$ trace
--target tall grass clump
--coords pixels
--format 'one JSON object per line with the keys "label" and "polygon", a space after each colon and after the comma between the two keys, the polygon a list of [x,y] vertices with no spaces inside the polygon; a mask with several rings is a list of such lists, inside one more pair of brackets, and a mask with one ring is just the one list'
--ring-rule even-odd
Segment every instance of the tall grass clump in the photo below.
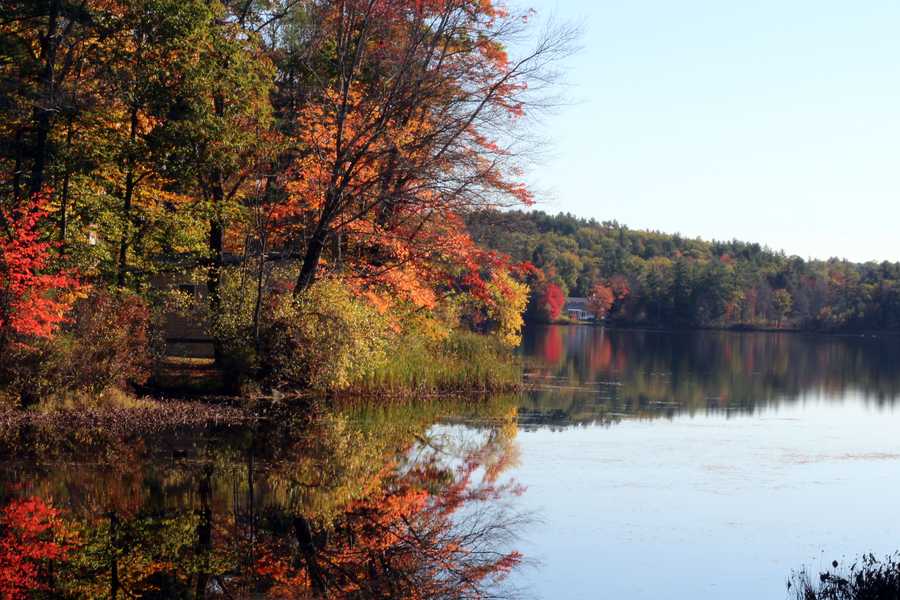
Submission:
{"label": "tall grass clump", "polygon": [[794,600],[900,600],[900,555],[896,555],[880,560],[870,553],[857,561],[844,571],[839,571],[837,561],[831,563],[835,571],[824,571],[814,578],[805,570],[793,573],[788,582],[788,588]]}
{"label": "tall grass clump", "polygon": [[522,381],[522,364],[507,345],[495,337],[461,330],[454,330],[444,339],[435,340],[415,334],[401,335],[387,352],[387,359],[355,387],[360,392],[382,391],[388,393],[425,394],[508,391],[518,389]]}

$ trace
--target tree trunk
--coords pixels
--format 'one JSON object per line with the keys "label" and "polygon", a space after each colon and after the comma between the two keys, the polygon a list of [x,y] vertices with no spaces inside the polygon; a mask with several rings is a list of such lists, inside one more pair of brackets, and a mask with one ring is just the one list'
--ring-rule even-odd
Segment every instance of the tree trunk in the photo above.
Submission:
{"label": "tree trunk", "polygon": [[316,274],[321,257],[327,242],[328,234],[326,229],[321,222],[308,243],[301,268],[294,291],[294,295],[296,296],[307,290],[315,281]]}
{"label": "tree trunk", "polygon": [[264,239],[260,239],[260,255],[258,260],[256,276],[256,295],[253,314],[253,321],[252,321],[254,340],[254,347],[258,352],[260,349],[260,322],[264,291],[265,269],[265,258],[267,245]]}
{"label": "tree trunk", "polygon": [[22,164],[24,144],[23,135],[23,129],[19,128],[16,133],[15,140],[15,159],[13,172],[12,185],[13,190],[14,206],[18,206],[21,195]]}
{"label": "tree trunk", "polygon": [[[210,179],[211,189],[213,217],[210,223],[210,229],[209,248],[211,256],[207,279],[207,285],[211,309],[214,315],[218,315],[221,305],[221,300],[219,288],[223,258],[223,231],[221,210],[223,210],[224,194],[224,175],[218,166],[212,170]],[[224,100],[221,94],[216,94],[213,99],[213,106],[216,117],[221,118],[225,115]]]}
{"label": "tree trunk", "polygon": [[59,221],[59,241],[64,244],[67,240],[68,218],[68,201],[70,182],[71,164],[68,154],[71,150],[73,131],[73,117],[70,115],[67,122],[66,143],[66,151],[67,153],[60,204]]}
{"label": "tree trunk", "polygon": [[209,263],[209,267],[207,273],[207,286],[209,297],[211,311],[214,316],[218,316],[221,308],[221,295],[220,291],[221,273],[223,262],[223,228],[220,221],[216,218],[210,219],[209,250],[210,254]]}
{"label": "tree trunk", "polygon": [[132,216],[131,212],[135,182],[135,161],[133,156],[134,150],[133,145],[136,139],[138,124],[138,108],[132,108],[130,122],[130,138],[131,144],[127,161],[125,190],[123,198],[123,230],[119,248],[117,285],[121,288],[126,285],[128,247]]}
{"label": "tree trunk", "polygon": [[35,135],[33,149],[33,160],[29,191],[32,195],[40,191],[43,186],[48,142],[55,91],[54,69],[56,56],[58,19],[60,7],[60,0],[50,0],[46,36],[42,42],[41,54],[44,61],[44,68],[41,77],[41,96],[38,103],[34,109],[34,119]]}
{"label": "tree trunk", "polygon": [[254,210],[256,211],[255,224],[255,232],[259,243],[256,276],[256,296],[253,314],[254,346],[258,353],[260,349],[260,329],[261,313],[265,288],[266,274],[265,270],[268,247],[269,231],[270,224],[269,219],[264,216],[264,207],[271,199],[274,177],[271,173],[275,172],[276,164],[270,164],[269,173],[265,176],[266,182],[262,197],[257,193]]}
{"label": "tree trunk", "polygon": [[[211,171],[210,189],[213,215],[210,221],[209,249],[210,255],[207,273],[207,288],[210,310],[213,319],[217,319],[221,314],[221,296],[220,287],[223,262],[223,240],[224,236],[222,214],[224,199],[224,175],[218,166]],[[223,95],[216,93],[213,99],[214,114],[219,118],[223,117],[225,112]],[[217,365],[221,364],[224,357],[224,352],[218,336],[215,334],[213,344],[214,360]],[[227,385],[231,387],[236,383],[230,380]]]}

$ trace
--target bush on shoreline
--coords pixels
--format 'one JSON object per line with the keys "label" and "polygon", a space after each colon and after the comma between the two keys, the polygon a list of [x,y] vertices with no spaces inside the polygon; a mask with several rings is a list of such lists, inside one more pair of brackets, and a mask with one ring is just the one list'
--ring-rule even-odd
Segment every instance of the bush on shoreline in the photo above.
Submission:
{"label": "bush on shoreline", "polygon": [[59,398],[82,395],[95,398],[112,389],[125,390],[144,384],[148,380],[161,347],[155,333],[148,304],[141,297],[128,293],[96,289],[77,302],[63,330],[53,338],[41,338],[10,344],[0,365],[0,397],[8,404],[28,406],[50,397]]}
{"label": "bush on shoreline", "polygon": [[391,335],[386,318],[365,301],[354,298],[349,289],[337,280],[326,279],[317,282],[298,298],[285,297],[277,298],[271,316],[262,333],[260,356],[264,380],[275,386],[301,388],[317,391],[344,390],[382,366],[387,361],[387,348]]}
{"label": "bush on shoreline", "polygon": [[[230,389],[259,385],[279,389],[322,393],[361,394],[383,393],[397,395],[502,391],[520,387],[521,369],[512,352],[521,328],[518,305],[510,305],[505,313],[487,313],[467,305],[436,314],[396,305],[392,313],[382,312],[338,277],[319,280],[298,297],[274,287],[254,318],[255,297],[232,292],[228,280],[223,286],[222,314],[211,322],[222,351],[223,366],[232,379]],[[460,313],[477,315],[486,332],[476,333],[461,325]]]}
{"label": "bush on shoreline", "polygon": [[806,570],[793,573],[788,582],[788,588],[792,598],[799,600],[900,600],[900,555],[889,556],[882,560],[877,559],[873,554],[867,554],[853,564],[843,572],[839,570],[837,560],[832,563],[834,570],[822,572],[814,580]]}

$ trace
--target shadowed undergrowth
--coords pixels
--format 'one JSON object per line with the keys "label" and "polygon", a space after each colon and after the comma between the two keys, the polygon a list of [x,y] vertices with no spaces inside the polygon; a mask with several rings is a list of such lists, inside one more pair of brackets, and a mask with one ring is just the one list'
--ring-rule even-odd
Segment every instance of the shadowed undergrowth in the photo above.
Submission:
{"label": "shadowed undergrowth", "polygon": [[251,412],[241,408],[197,402],[178,402],[131,398],[124,396],[99,403],[70,402],[64,405],[39,406],[29,410],[22,410],[12,407],[0,407],[0,455],[8,456],[77,454],[94,452],[118,443],[133,441],[178,430],[204,430],[245,423],[255,418]]}

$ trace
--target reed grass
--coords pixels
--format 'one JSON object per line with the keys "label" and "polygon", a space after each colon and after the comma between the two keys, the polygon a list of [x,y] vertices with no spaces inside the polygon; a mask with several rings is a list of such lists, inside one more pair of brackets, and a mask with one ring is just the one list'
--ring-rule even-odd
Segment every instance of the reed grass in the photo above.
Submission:
{"label": "reed grass", "polygon": [[352,386],[349,392],[354,394],[425,395],[467,393],[494,393],[520,390],[522,386],[522,362],[511,350],[492,337],[464,331],[455,331],[445,341],[434,342],[413,336],[404,337],[390,350],[388,360]]}

